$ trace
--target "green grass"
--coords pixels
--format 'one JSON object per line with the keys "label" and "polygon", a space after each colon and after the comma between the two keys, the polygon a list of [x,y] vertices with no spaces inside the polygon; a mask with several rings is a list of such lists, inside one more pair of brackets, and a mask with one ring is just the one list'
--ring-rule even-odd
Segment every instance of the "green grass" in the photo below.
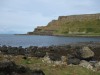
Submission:
{"label": "green grass", "polygon": [[[70,31],[71,32],[73,33],[71,34],[80,35],[87,35],[85,36],[90,35],[96,36],[94,35],[96,35],[100,36],[100,19],[93,19],[89,20],[77,21],[77,20],[69,22],[64,20],[63,22],[63,20],[59,21],[61,20],[54,21],[54,22],[50,24],[45,27],[47,31],[48,30],[56,30],[52,32],[54,33],[52,34],[57,35],[68,35]],[[44,27],[42,30],[43,31],[45,31]]]}
{"label": "green grass", "polygon": [[[21,58],[23,57],[18,56],[15,60],[16,64],[20,64],[25,66],[28,67],[33,70],[34,69],[39,68],[43,70],[45,74],[46,75],[100,75],[100,72],[94,72],[91,70],[89,70],[85,68],[77,66],[55,66],[55,67],[50,64],[46,64],[42,62],[42,59],[34,58],[35,57],[29,58],[26,60]],[[18,59],[19,58],[21,59]],[[32,63],[29,63],[30,62]]]}

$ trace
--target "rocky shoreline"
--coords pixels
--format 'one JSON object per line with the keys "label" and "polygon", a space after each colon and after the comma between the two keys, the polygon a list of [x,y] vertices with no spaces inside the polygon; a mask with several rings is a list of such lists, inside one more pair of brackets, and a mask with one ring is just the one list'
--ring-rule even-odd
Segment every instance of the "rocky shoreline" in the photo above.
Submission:
{"label": "rocky shoreline", "polygon": [[[4,46],[0,46],[0,55],[3,55],[3,57],[7,57],[6,60],[8,60],[11,58],[8,56],[14,57],[20,55],[22,55],[24,60],[25,59],[26,59],[30,57],[35,57],[43,60],[42,61],[42,62],[49,65],[56,66],[71,66],[76,65],[84,67],[93,71],[100,71],[100,42],[96,43],[97,42],[86,42],[88,43],[84,42],[86,43],[81,42],[81,43],[70,44],[68,45],[56,46],[40,47],[36,46],[32,46],[25,48],[21,47],[23,46],[18,47],[14,47],[3,45]],[[0,67],[0,72],[3,72],[1,71],[2,67]],[[4,67],[6,65],[5,63]],[[38,75],[40,75],[39,73]],[[2,62],[1,63],[2,65]]]}

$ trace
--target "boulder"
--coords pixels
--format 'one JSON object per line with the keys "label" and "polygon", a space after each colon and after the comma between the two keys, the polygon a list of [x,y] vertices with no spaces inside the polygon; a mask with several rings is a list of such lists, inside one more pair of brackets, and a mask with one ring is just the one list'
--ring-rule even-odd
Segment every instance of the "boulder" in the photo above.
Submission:
{"label": "boulder", "polygon": [[49,56],[45,56],[42,61],[44,63],[52,64],[53,62],[54,61],[50,60]]}
{"label": "boulder", "polygon": [[46,53],[42,51],[36,51],[34,54],[35,57],[42,58],[46,55]]}
{"label": "boulder", "polygon": [[[2,60],[4,61],[0,61],[0,75],[3,75],[1,74],[6,75],[16,75],[18,72],[18,75],[24,73],[25,73],[30,69],[27,69],[27,68],[23,66],[17,65],[13,62],[8,60]],[[14,73],[16,74],[13,74]]]}
{"label": "boulder", "polygon": [[67,64],[71,64],[78,65],[80,63],[80,59],[76,58],[70,58],[67,60]]}
{"label": "boulder", "polygon": [[14,62],[6,60],[7,61],[1,61],[0,64],[0,72],[2,72],[10,75],[10,74],[16,70],[16,64]]}
{"label": "boulder", "polygon": [[65,56],[61,56],[61,61],[63,62],[67,62],[67,57]]}
{"label": "boulder", "polygon": [[81,66],[91,70],[93,70],[93,66],[91,65],[92,64],[87,61],[84,60],[80,61],[79,67],[80,66]]}
{"label": "boulder", "polygon": [[96,63],[95,63],[94,67],[96,71],[100,71],[100,61]]}
{"label": "boulder", "polygon": [[61,61],[61,55],[54,53],[50,54],[49,55],[50,60],[55,61]]}
{"label": "boulder", "polygon": [[94,57],[94,52],[88,47],[83,47],[80,51],[79,49],[78,55],[80,55],[80,57],[84,59],[88,59]]}
{"label": "boulder", "polygon": [[8,46],[4,45],[1,47],[1,52],[5,54],[6,54],[8,50],[7,51],[7,47]]}

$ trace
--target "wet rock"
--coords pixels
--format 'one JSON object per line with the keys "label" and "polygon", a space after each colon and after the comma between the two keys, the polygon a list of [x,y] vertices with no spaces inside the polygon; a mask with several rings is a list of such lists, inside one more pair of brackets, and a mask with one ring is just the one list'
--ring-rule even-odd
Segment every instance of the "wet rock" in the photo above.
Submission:
{"label": "wet rock", "polygon": [[30,51],[30,55],[33,56],[34,56],[37,51],[38,47],[36,46],[30,46],[30,47],[26,49],[29,51]]}
{"label": "wet rock", "polygon": [[24,48],[21,47],[23,46],[19,46],[18,49],[18,54],[21,55],[25,55],[25,53],[26,53]]}
{"label": "wet rock", "polygon": [[18,51],[17,47],[12,47],[10,46],[7,48],[8,50],[7,54],[17,55],[18,53]]}
{"label": "wet rock", "polygon": [[7,51],[7,46],[5,45],[4,44],[1,48],[1,52],[4,54],[6,54],[8,50]]}

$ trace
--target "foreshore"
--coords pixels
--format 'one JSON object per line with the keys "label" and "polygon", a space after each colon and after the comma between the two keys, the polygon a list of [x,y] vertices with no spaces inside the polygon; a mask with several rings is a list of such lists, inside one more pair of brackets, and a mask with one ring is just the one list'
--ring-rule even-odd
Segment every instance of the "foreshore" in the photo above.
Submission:
{"label": "foreshore", "polygon": [[63,34],[13,34],[16,35],[28,35],[32,36],[32,35],[45,36],[53,36],[66,37],[100,37],[100,34],[96,35],[90,35],[86,34],[82,35],[84,34],[80,35],[70,34],[65,35]]}
{"label": "foreshore", "polygon": [[[0,70],[0,75],[1,73],[1,72],[5,73],[6,71],[7,70],[2,71],[2,70],[3,69],[7,69],[7,67],[9,67],[11,71],[10,73],[13,73],[14,70],[15,74],[11,74],[14,75],[16,74],[21,75],[25,75],[27,74],[32,75],[36,74],[41,75],[51,75],[48,73],[52,73],[52,75],[56,75],[55,74],[59,69],[60,73],[57,75],[62,75],[62,73],[64,72],[62,71],[66,72],[66,68],[67,69],[67,73],[71,68],[73,68],[72,71],[75,70],[78,74],[76,75],[80,75],[80,72],[78,71],[84,70],[84,66],[87,70],[88,70],[95,75],[98,75],[98,72],[100,72],[100,42],[79,42],[81,43],[76,43],[64,45],[56,46],[47,46],[41,47],[35,46],[31,46],[24,48],[22,46],[18,47],[6,46],[7,45],[0,46],[0,65],[1,63]],[[55,70],[53,73],[51,70],[50,70],[51,68]],[[14,69],[11,68],[16,68],[17,70],[17,71]],[[74,68],[77,67],[77,70]],[[64,75],[66,75],[66,73],[63,74]],[[86,74],[85,71],[84,74]],[[16,63],[11,63],[14,62]],[[24,66],[19,66],[22,65]],[[31,72],[30,74],[28,73]],[[81,68],[82,66],[83,68]],[[89,73],[87,74],[89,75]]]}
{"label": "foreshore", "polygon": [[[85,46],[89,46],[87,47],[92,48],[90,49],[96,53],[99,53],[100,52],[99,48],[100,50],[100,42],[94,42],[90,41],[92,42],[85,42],[73,43],[64,45],[54,46],[55,45],[51,46],[45,46],[41,47],[35,46],[31,46],[24,48],[21,46],[17,47],[7,46],[6,45],[0,46],[0,50],[2,54],[6,54],[17,55],[24,55],[35,56],[36,53],[40,52],[39,55],[40,53],[40,57],[44,57],[46,53],[46,52],[51,53],[57,53],[62,56],[67,56],[67,54],[74,54],[78,47],[79,49],[78,50]],[[98,59],[99,59],[97,54],[96,56],[95,54],[95,58]]]}

